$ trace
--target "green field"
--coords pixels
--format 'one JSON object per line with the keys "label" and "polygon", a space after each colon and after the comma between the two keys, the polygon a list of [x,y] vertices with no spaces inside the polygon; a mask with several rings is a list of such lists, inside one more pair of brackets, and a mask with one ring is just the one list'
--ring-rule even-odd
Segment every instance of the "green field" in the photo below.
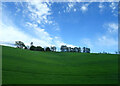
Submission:
{"label": "green field", "polygon": [[3,80],[3,84],[117,84],[118,82],[118,55],[108,54],[94,54],[78,53],[58,52],[43,52],[26,50],[15,48],[7,47],[3,46],[2,49],[2,64],[3,69],[2,71],[3,77],[2,75]]}

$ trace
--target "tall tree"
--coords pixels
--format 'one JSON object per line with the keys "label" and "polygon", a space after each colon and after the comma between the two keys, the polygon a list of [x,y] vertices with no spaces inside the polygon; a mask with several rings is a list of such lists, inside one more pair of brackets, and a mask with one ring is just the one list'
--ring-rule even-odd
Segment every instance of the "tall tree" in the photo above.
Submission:
{"label": "tall tree", "polygon": [[54,46],[52,46],[51,49],[51,51],[56,51],[56,47]]}
{"label": "tall tree", "polygon": [[36,48],[36,47],[32,45],[31,47],[30,45],[30,50],[34,50],[35,52]]}
{"label": "tall tree", "polygon": [[47,47],[46,46],[45,51],[51,51],[49,47]]}
{"label": "tall tree", "polygon": [[85,52],[87,53],[90,53],[90,49],[88,48],[87,47]]}
{"label": "tall tree", "polygon": [[78,51],[79,52],[81,52],[81,48],[79,46]]}
{"label": "tall tree", "polygon": [[62,53],[63,52],[67,52],[68,48],[67,50],[68,47],[65,45],[61,45],[61,49],[60,47]]}
{"label": "tall tree", "polygon": [[86,48],[84,46],[83,48],[83,53],[87,52],[86,51]]}
{"label": "tall tree", "polygon": [[24,43],[21,41],[15,41],[15,45],[19,48],[25,48],[26,47]]}

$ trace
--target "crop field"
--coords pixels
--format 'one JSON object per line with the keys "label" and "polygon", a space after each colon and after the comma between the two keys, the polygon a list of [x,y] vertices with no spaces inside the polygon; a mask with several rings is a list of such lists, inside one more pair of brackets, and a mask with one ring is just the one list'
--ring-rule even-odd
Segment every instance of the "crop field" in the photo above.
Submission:
{"label": "crop field", "polygon": [[15,48],[10,47],[2,46],[2,76],[3,84],[117,84],[118,82],[118,55],[108,54],[103,54],[85,53],[65,52],[46,52],[34,51],[26,50]]}

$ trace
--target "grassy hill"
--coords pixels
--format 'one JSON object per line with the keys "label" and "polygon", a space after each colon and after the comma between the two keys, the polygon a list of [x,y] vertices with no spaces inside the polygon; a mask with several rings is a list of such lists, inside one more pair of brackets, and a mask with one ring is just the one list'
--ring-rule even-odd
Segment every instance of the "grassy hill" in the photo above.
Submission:
{"label": "grassy hill", "polygon": [[3,46],[2,49],[3,53],[2,55],[3,77],[2,75],[3,80],[3,84],[114,84],[118,83],[118,57],[117,55],[107,54],[94,54],[78,53],[52,52],[42,52],[26,50],[8,47]]}

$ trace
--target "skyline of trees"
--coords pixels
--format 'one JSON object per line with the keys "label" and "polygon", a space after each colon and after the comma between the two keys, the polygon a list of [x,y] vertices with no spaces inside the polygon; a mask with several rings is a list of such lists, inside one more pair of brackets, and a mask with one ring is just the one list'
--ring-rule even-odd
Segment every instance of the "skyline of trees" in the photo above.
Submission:
{"label": "skyline of trees", "polygon": [[65,45],[61,45],[61,49],[60,47],[61,52],[81,52],[81,48],[80,47],[76,47],[72,48],[73,47],[68,47]]}
{"label": "skyline of trees", "polygon": [[[49,51],[56,52],[56,48],[57,49],[55,46],[47,47],[44,48],[40,46],[34,46],[32,41],[30,44],[30,48],[29,45],[27,48],[25,45],[22,41],[15,41],[15,46],[16,44],[17,48],[27,49],[35,51]],[[63,52],[80,52],[81,54],[82,50],[81,47],[68,47],[65,45],[61,45],[60,49],[62,53]],[[90,48],[83,47],[83,53],[90,53]]]}
{"label": "skyline of trees", "polygon": [[[58,47],[53,46],[49,47],[44,47],[44,48],[40,46],[34,46],[32,41],[30,44],[30,46],[26,46],[22,41],[15,41],[15,46],[18,48],[27,49],[35,51],[47,51],[56,52],[57,48]],[[82,47],[67,47],[67,45],[61,45],[60,50],[62,52],[73,52],[86,53],[90,53],[91,49],[86,47],[80,48]],[[115,54],[120,54],[120,51],[116,52],[118,51],[115,51]],[[107,54],[107,52],[103,51],[104,54]],[[101,53],[101,52],[100,51],[100,53]],[[108,54],[109,54],[109,53],[108,52]]]}

